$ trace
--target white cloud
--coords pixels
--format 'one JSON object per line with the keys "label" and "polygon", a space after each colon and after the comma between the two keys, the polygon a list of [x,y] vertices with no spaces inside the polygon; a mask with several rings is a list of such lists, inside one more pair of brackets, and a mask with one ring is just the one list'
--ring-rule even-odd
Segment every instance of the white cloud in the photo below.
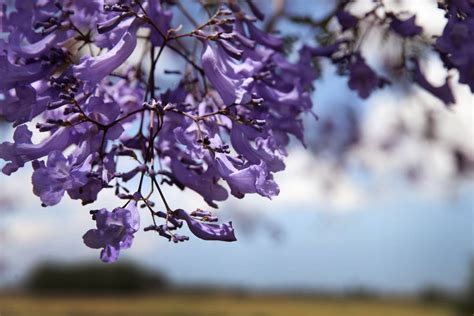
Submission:
{"label": "white cloud", "polygon": [[39,222],[35,221],[19,221],[18,218],[8,226],[7,235],[7,240],[14,240],[15,243],[26,246],[27,245],[40,245],[50,238],[52,238],[56,233],[56,229],[53,224],[46,221]]}

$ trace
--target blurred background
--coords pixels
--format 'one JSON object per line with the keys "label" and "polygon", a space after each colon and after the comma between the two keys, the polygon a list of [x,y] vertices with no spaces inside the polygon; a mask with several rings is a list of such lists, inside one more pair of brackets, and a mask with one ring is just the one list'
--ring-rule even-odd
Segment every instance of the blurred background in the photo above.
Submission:
{"label": "blurred background", "polygon": [[[119,264],[105,265],[98,260],[98,252],[84,246],[81,237],[93,224],[88,213],[91,208],[115,208],[117,202],[113,192],[102,191],[97,202],[90,207],[82,207],[79,202],[65,199],[56,207],[42,208],[38,198],[31,192],[31,169],[25,167],[12,177],[0,176],[0,315],[6,315],[304,315],[472,315],[474,299],[474,180],[474,99],[468,87],[457,84],[457,73],[451,73],[456,103],[450,110],[431,95],[401,79],[391,86],[375,92],[368,100],[362,101],[347,86],[347,78],[338,76],[330,63],[322,65],[321,78],[315,83],[314,110],[320,119],[307,118],[306,149],[295,140],[290,148],[286,169],[275,177],[282,193],[272,201],[256,196],[247,196],[242,200],[232,198],[221,204],[218,212],[220,219],[233,221],[239,241],[235,243],[215,243],[193,239],[181,244],[173,244],[147,233],[137,234],[132,249],[122,252]],[[307,43],[315,43],[314,31],[280,16],[304,16],[316,20],[323,18],[335,7],[332,1],[269,1],[255,1],[272,19],[272,26],[289,39],[297,35]],[[386,1],[396,10],[408,9],[417,14],[417,23],[434,36],[441,34],[445,21],[434,0]],[[178,191],[173,187],[165,191],[169,203],[186,209],[205,208],[205,202],[191,191]],[[380,42],[375,34],[364,46],[364,53],[369,64],[382,71],[388,71],[391,60],[381,53]],[[428,78],[435,83],[443,83],[445,72],[437,56],[428,56],[424,61]],[[157,75],[164,88],[173,84],[173,78],[164,75],[162,66]],[[0,141],[11,140],[11,129],[0,123]],[[165,52],[163,65],[179,67],[171,52]],[[201,15],[194,1],[185,0],[191,12]],[[400,44],[395,41],[382,44],[388,50]],[[362,7],[372,1],[358,1]]]}

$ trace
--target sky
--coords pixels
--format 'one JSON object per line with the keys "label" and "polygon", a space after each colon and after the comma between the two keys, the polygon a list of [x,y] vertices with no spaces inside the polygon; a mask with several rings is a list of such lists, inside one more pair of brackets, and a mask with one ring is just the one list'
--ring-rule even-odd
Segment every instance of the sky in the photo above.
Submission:
{"label": "sky", "polygon": [[[356,163],[345,172],[334,171],[330,162],[314,155],[295,142],[291,147],[286,163],[287,169],[275,177],[282,193],[272,200],[254,196],[239,200],[233,198],[221,205],[218,214],[222,220],[233,220],[239,242],[233,243],[208,242],[194,239],[177,245],[149,233],[139,232],[132,248],[121,253],[121,260],[130,260],[165,273],[171,280],[180,284],[200,283],[222,286],[238,286],[260,289],[290,288],[294,289],[337,290],[365,287],[385,292],[413,293],[427,286],[435,285],[450,290],[460,290],[467,280],[469,263],[474,253],[474,200],[472,179],[456,184],[449,181],[450,169],[442,148],[425,146],[408,139],[397,156],[388,157],[376,151],[370,141],[354,154]],[[116,207],[117,201],[111,192],[103,192],[91,207],[82,207],[79,202],[65,199],[57,206],[42,209],[38,198],[31,191],[31,169],[25,168],[13,176],[0,175],[0,190],[13,201],[13,206],[0,209],[0,259],[6,264],[0,279],[0,286],[21,281],[32,266],[44,261],[98,261],[98,251],[84,247],[81,236],[94,225],[88,213],[90,208]],[[472,95],[463,87],[455,89],[459,104],[449,114],[435,99],[420,90],[402,99],[391,91],[380,91],[368,100],[363,132],[365,139],[376,140],[390,124],[390,118],[397,116],[405,118],[416,128],[420,104],[424,104],[444,118],[444,137],[472,147],[473,125]],[[330,115],[338,105],[354,100],[355,95],[347,90],[346,81],[328,71],[318,83],[314,97],[316,113]],[[171,205],[189,210],[206,207],[205,202],[189,190],[182,192],[172,188],[164,191]],[[400,177],[400,167],[409,162],[418,162],[430,170],[430,175],[422,185],[414,186]],[[323,189],[322,179],[328,177],[335,181],[331,193]],[[359,170],[361,161],[373,166],[370,178]],[[437,81],[440,74],[433,65],[432,79]],[[419,9],[423,20],[430,22],[425,10]],[[9,139],[11,132],[0,135],[0,142]],[[165,53],[165,64],[169,65],[173,57]],[[146,226],[149,219],[143,215],[142,227]],[[301,10],[303,1],[295,5],[295,10]]]}

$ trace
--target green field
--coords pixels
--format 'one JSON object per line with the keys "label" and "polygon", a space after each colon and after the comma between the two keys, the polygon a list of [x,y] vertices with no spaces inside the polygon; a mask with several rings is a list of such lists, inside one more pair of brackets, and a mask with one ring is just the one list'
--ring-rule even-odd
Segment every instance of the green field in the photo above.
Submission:
{"label": "green field", "polygon": [[7,316],[133,316],[149,316],[153,315],[164,316],[281,316],[315,316],[319,315],[330,316],[338,316],[342,315],[357,316],[449,316],[455,315],[448,307],[424,305],[416,302],[397,300],[374,300],[303,298],[292,297],[244,296],[221,296],[197,295],[191,296],[165,295],[167,296],[107,297],[88,298],[80,297],[45,297],[37,298],[20,296],[0,297],[0,316]]}

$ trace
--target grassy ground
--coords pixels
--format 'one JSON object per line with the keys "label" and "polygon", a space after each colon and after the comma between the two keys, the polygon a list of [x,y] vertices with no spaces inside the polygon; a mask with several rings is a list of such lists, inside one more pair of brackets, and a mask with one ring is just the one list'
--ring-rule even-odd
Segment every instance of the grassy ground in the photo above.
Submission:
{"label": "grassy ground", "polygon": [[360,316],[454,316],[449,307],[439,306],[430,306],[408,301],[372,301],[341,299],[331,299],[327,300],[306,298],[278,297],[195,296],[187,296],[169,295],[167,296],[125,297],[101,297],[97,298],[69,297],[46,297],[38,298],[18,296],[7,297],[7,296],[0,297],[0,316],[133,316],[149,316],[153,315],[166,316],[296,316],[337,316],[341,315]]}

